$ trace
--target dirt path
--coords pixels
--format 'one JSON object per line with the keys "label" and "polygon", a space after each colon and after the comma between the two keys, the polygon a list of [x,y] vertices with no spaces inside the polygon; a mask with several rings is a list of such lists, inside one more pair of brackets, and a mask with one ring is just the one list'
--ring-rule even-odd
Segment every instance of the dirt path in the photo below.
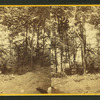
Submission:
{"label": "dirt path", "polygon": [[38,87],[40,87],[46,90],[47,90],[47,89],[50,85],[50,74],[46,74],[50,72],[49,68],[38,68],[36,69],[32,72],[27,72],[26,74],[20,75],[5,75],[1,74],[0,77],[0,81],[1,79],[0,84],[0,94],[36,94],[39,93],[37,94],[41,93],[35,89]]}
{"label": "dirt path", "polygon": [[52,81],[52,86],[56,89],[63,92],[64,93],[72,93],[70,94],[75,93],[85,93],[83,94],[88,93],[100,93],[100,74],[93,75],[89,74],[88,75],[78,76],[80,75],[67,76],[64,78],[52,78],[51,83]]}

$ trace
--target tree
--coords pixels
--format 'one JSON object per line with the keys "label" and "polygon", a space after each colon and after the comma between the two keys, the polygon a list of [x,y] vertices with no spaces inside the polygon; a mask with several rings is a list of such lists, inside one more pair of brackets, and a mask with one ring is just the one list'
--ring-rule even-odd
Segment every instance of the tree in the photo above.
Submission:
{"label": "tree", "polygon": [[84,7],[77,7],[76,10],[75,18],[76,22],[75,25],[77,26],[78,25],[80,31],[78,34],[76,31],[76,33],[79,38],[81,42],[81,47],[82,61],[82,65],[84,69],[84,73],[86,73],[86,67],[87,69],[86,60],[86,35],[84,34],[85,32],[85,27],[84,26],[88,19],[90,15],[89,15],[92,11],[93,10],[92,7],[86,7],[88,6]]}

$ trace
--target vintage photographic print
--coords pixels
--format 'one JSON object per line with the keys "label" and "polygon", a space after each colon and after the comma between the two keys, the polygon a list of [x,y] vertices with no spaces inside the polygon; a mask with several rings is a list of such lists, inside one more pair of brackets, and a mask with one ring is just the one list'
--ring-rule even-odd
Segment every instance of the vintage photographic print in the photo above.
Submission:
{"label": "vintage photographic print", "polygon": [[100,6],[22,6],[24,7],[18,6],[9,6],[0,7],[0,77],[1,81],[0,82],[0,94],[52,94],[80,94],[95,94],[100,93],[100,11]]}
{"label": "vintage photographic print", "polygon": [[0,80],[1,78],[0,85],[0,94],[36,94],[47,93],[47,89],[51,86],[51,78],[50,55],[50,45],[49,33],[50,35],[49,27],[48,22],[49,24],[49,8],[47,7],[48,8],[40,7],[42,8],[36,7],[0,7]]}

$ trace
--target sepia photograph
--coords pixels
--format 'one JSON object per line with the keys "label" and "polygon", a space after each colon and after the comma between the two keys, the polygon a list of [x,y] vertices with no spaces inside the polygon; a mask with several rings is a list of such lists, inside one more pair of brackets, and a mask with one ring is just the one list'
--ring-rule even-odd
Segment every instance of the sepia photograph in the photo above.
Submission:
{"label": "sepia photograph", "polygon": [[36,94],[47,93],[48,89],[51,85],[51,75],[50,56],[50,40],[49,36],[50,32],[49,25],[48,26],[50,16],[49,12],[49,8],[41,7],[0,7],[0,81],[0,94]]}
{"label": "sepia photograph", "polygon": [[100,11],[100,6],[52,6],[48,6],[14,6],[8,6],[0,7],[0,80],[1,78],[0,85],[0,94],[52,94],[92,94],[100,94]]}
{"label": "sepia photograph", "polygon": [[52,7],[51,18],[50,20],[52,24],[53,29],[51,31],[51,78],[52,93],[57,93],[62,94],[66,93],[67,94],[87,94],[91,93],[93,94],[100,93],[100,46],[100,6],[70,6],[64,7],[65,6],[58,7],[60,6],[56,7]]}

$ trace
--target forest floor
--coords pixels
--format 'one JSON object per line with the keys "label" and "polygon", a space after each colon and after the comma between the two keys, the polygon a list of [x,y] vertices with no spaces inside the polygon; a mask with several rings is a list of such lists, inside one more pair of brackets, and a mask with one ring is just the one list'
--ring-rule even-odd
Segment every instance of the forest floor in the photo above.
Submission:
{"label": "forest floor", "polygon": [[52,85],[51,83],[52,87],[54,87],[56,91],[54,91],[52,90],[53,93],[66,93],[70,94],[79,93],[77,94],[81,93],[85,93],[83,94],[88,93],[100,93],[100,74],[88,74],[84,75],[76,75],[68,76],[61,78],[53,78],[51,79]]}
{"label": "forest floor", "polygon": [[39,67],[39,66],[35,68],[36,69],[31,72],[28,72],[22,75],[13,75],[15,74],[10,75],[6,75],[0,74],[0,94],[40,94],[40,92],[35,89],[39,87],[45,90],[47,90],[48,86],[49,88],[51,83],[50,74],[49,75],[50,71],[50,68],[48,67]]}

